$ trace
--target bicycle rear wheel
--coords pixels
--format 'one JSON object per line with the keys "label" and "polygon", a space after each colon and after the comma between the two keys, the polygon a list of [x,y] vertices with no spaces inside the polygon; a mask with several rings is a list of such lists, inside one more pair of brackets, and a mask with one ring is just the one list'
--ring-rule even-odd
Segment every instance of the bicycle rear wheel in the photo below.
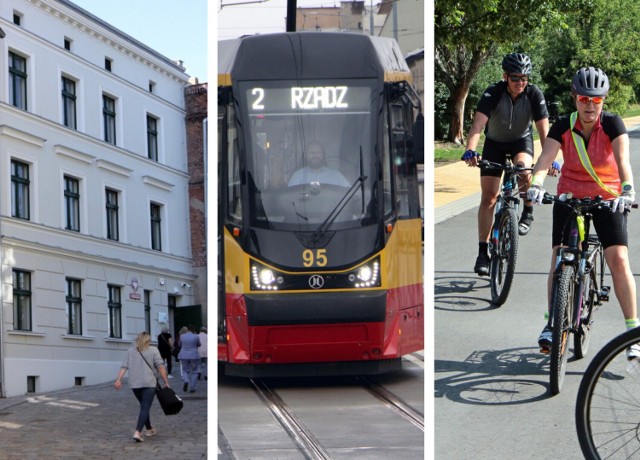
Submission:
{"label": "bicycle rear wheel", "polygon": [[518,227],[516,210],[508,206],[503,209],[499,225],[499,238],[497,247],[493,248],[492,254],[490,278],[492,302],[495,306],[500,306],[506,302],[512,284],[517,256],[518,244]]}
{"label": "bicycle rear wheel", "polygon": [[552,342],[550,356],[550,390],[553,395],[558,394],[561,390],[565,374],[568,355],[569,341],[569,336],[571,332],[572,314],[575,286],[574,280],[575,268],[573,265],[564,265],[557,281],[554,281],[558,283],[552,311],[553,317],[553,325]]}
{"label": "bicycle rear wheel", "polygon": [[[594,310],[596,306],[596,294],[594,290],[598,285],[596,281],[597,273],[602,265],[601,260],[603,256],[601,249],[596,249],[591,264],[591,269],[583,282],[581,291],[576,298],[577,302],[581,303],[582,311],[578,329],[574,335],[574,353],[577,359],[581,359],[585,357],[588,351],[590,341]],[[577,309],[581,306],[576,304],[575,308]]]}
{"label": "bicycle rear wheel", "polygon": [[581,448],[585,458],[593,459],[608,458],[614,459],[631,458],[640,451],[640,363],[635,360],[629,362],[626,358],[626,349],[633,344],[640,343],[640,328],[635,328],[616,337],[604,346],[596,355],[584,374],[578,393],[575,414],[577,433]]}

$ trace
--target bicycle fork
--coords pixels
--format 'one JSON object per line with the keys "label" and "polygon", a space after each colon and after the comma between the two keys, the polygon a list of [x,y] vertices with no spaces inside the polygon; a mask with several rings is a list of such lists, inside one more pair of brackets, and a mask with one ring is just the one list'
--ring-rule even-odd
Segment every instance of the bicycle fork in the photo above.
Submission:
{"label": "bicycle fork", "polygon": [[496,203],[496,207],[500,208],[495,212],[493,224],[491,228],[491,232],[489,240],[489,253],[492,258],[498,249],[499,245],[498,245],[500,234],[500,228],[502,216],[502,208],[501,204]]}
{"label": "bicycle fork", "polygon": [[504,210],[508,207],[513,208],[517,217],[518,213],[520,198],[509,197],[505,198],[499,197],[495,209],[493,222],[489,239],[489,253],[494,255],[494,250],[497,251],[499,247],[498,244],[500,236],[500,232],[502,223],[502,217]]}
{"label": "bicycle fork", "polygon": [[[583,250],[581,255],[577,277],[576,305],[577,306],[573,320],[574,328],[582,333],[584,328],[589,328],[593,321],[592,317],[596,309],[602,305],[602,303],[609,300],[610,286],[601,285],[604,280],[603,267],[596,267],[597,261],[595,259],[596,250],[587,251]],[[593,270],[601,271],[599,278],[594,276],[586,296],[582,295],[585,283],[589,278]],[[587,318],[582,318],[585,302],[592,302],[587,314]]]}

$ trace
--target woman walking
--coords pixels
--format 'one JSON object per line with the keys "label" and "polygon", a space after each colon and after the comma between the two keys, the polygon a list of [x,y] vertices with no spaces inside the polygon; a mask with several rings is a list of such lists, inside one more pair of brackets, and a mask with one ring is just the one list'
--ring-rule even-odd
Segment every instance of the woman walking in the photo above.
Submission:
{"label": "woman walking", "polygon": [[146,436],[152,436],[156,434],[156,430],[152,426],[150,420],[150,410],[156,391],[157,378],[154,368],[158,371],[165,385],[169,386],[168,377],[164,366],[164,362],[157,348],[150,345],[151,338],[148,332],[140,332],[136,338],[135,345],[128,350],[114,385],[117,391],[122,387],[121,381],[127,371],[129,385],[140,404],[140,409],[133,438],[137,442],[143,442],[142,429],[146,428]]}
{"label": "woman walking", "polygon": [[189,325],[186,331],[181,333],[180,337],[181,349],[179,355],[183,377],[183,391],[187,392],[187,388],[192,393],[196,391],[196,385],[199,371],[200,357],[198,351],[198,347],[201,345],[199,337],[195,332],[195,325]]}

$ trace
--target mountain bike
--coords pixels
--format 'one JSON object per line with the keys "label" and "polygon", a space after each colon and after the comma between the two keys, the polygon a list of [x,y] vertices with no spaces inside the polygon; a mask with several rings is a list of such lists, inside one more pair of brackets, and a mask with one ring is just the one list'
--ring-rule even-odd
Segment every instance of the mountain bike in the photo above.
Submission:
{"label": "mountain bike", "polygon": [[550,390],[553,395],[560,393],[566,370],[570,334],[574,335],[574,356],[580,360],[586,355],[589,345],[594,315],[603,302],[609,300],[610,286],[604,286],[605,264],[603,248],[596,235],[589,234],[593,210],[599,209],[610,209],[611,201],[603,201],[601,197],[580,199],[567,195],[556,196],[545,194],[543,203],[559,203],[571,210],[565,229],[569,237],[568,246],[560,247],[556,256],[556,266],[553,275],[551,309],[548,322],[552,329],[552,344],[550,348]]}
{"label": "mountain bike", "polygon": [[637,457],[640,450],[640,362],[637,358],[629,361],[626,356],[626,349],[635,344],[640,344],[640,327],[630,330],[616,337],[604,346],[596,355],[584,374],[578,392],[575,413],[575,420],[579,442],[585,458],[590,459],[612,458],[612,459]]}
{"label": "mountain bike", "polygon": [[518,247],[518,214],[520,203],[520,197],[526,195],[520,192],[518,185],[518,174],[527,171],[532,171],[534,168],[527,168],[512,164],[511,159],[507,156],[505,164],[497,163],[482,159],[477,163],[480,168],[504,170],[504,176],[495,207],[494,216],[494,222],[491,230],[489,242],[489,249],[491,261],[490,266],[490,280],[492,304],[499,307],[505,303],[510,291],[515,271]]}

